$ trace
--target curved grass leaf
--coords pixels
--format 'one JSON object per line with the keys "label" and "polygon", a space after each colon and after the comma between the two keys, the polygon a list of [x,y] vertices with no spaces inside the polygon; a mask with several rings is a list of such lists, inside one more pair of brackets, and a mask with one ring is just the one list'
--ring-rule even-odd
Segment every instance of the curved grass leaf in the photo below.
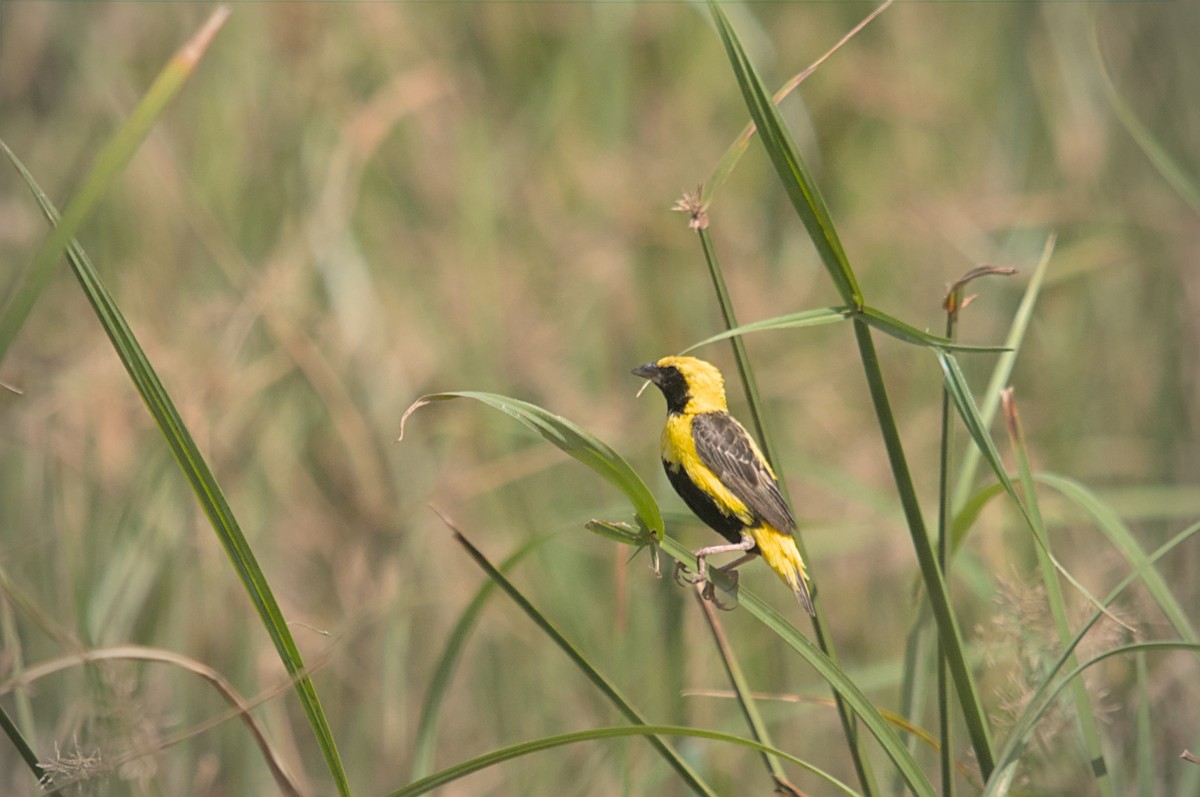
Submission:
{"label": "curved grass leaf", "polygon": [[[1047,239],[1038,263],[1034,269],[1016,312],[1004,343],[1005,351],[998,356],[982,400],[979,414],[984,428],[989,428],[998,411],[1000,404],[1000,392],[1008,383],[1042,286],[1056,244],[1056,235],[1051,234]],[[969,447],[964,454],[951,503],[952,510],[957,513],[961,510],[972,490],[981,457],[980,449]]]}
{"label": "curved grass leaf", "polygon": [[[214,689],[231,708],[224,714],[209,718],[198,728],[191,728],[159,740],[151,747],[136,747],[121,755],[105,758],[102,771],[112,772],[124,765],[207,730],[235,717],[241,720],[267,765],[279,791],[286,797],[301,797],[303,792],[293,780],[279,755],[271,746],[261,725],[251,710],[258,702],[245,699],[220,672],[196,660],[171,651],[134,645],[125,645],[108,648],[92,649],[46,661],[26,669],[16,678],[0,682],[0,697],[17,689],[30,689],[38,681],[59,672],[95,662],[126,660],[165,664],[197,676]],[[75,793],[71,782],[55,784],[57,790]]]}
{"label": "curved grass leaf", "polygon": [[[1026,738],[1036,724],[1055,701],[1062,690],[1071,684],[1088,669],[1112,657],[1134,653],[1167,652],[1184,650],[1200,653],[1200,644],[1191,642],[1164,640],[1156,640],[1120,646],[1104,652],[1081,664],[1053,683],[1053,686],[1040,695],[1037,703],[1031,707],[1032,711],[1027,712],[1028,718],[1024,718],[1011,732],[1020,739]],[[999,797],[1008,793],[1006,784],[989,782],[982,793],[981,797]],[[1014,758],[1005,757],[1003,761],[1004,769],[1015,767],[1019,762]]]}
{"label": "curved grass leaf", "polygon": [[[1154,552],[1123,578],[1106,597],[1101,607],[1097,609],[1075,635],[1056,661],[1047,671],[1044,682],[1034,692],[998,752],[994,776],[988,780],[983,795],[997,797],[1007,794],[1005,778],[1011,779],[1023,748],[1036,724],[1049,708],[1070,677],[1054,680],[1084,637],[1106,612],[1106,608],[1132,584],[1142,578],[1157,562],[1200,531],[1200,522],[1180,532]],[[1167,643],[1178,646],[1188,645],[1194,650],[1200,650],[1200,646],[1193,642]],[[1094,660],[1076,669],[1075,675],[1092,664]]]}
{"label": "curved grass leaf", "polygon": [[863,306],[856,316],[872,327],[890,336],[911,344],[948,351],[989,352],[995,353],[1008,351],[1005,346],[959,344],[947,338],[923,331],[873,307]]}
{"label": "curved grass leaf", "polygon": [[[743,587],[738,587],[734,596],[739,605],[761,622],[807,661],[817,672],[846,702],[881,746],[913,793],[919,797],[932,797],[934,790],[921,768],[889,722],[839,667],[782,615],[756,595]],[[694,562],[694,558],[688,549],[668,535],[661,543],[662,550],[677,561],[688,563]],[[714,583],[728,594],[729,584],[718,576]],[[710,569],[710,578],[715,571]]]}
{"label": "curved grass leaf", "polygon": [[116,180],[159,117],[189,78],[208,46],[231,12],[229,6],[219,6],[195,35],[174,54],[128,117],[99,154],[96,162],[66,206],[65,212],[37,253],[32,265],[20,281],[0,315],[0,361],[2,361],[38,299],[51,282],[62,254],[107,190]]}
{"label": "curved grass leaf", "polygon": [[[419,717],[413,748],[412,778],[418,779],[430,774],[433,764],[441,708],[463,648],[470,634],[475,627],[488,601],[496,591],[496,583],[489,580],[483,584],[461,614],[450,633],[433,669],[433,677],[428,687]],[[540,537],[529,540],[498,566],[501,572],[508,571],[548,538]]]}
{"label": "curved grass leaf", "polygon": [[970,497],[954,517],[951,525],[950,550],[951,558],[957,552],[971,529],[988,503],[997,496],[1005,493],[1004,486],[998,483],[993,483]]}
{"label": "curved grass leaf", "polygon": [[955,358],[949,352],[937,351],[937,356],[945,374],[945,385],[963,421],[980,451],[1004,489],[1009,494],[1027,526],[1033,533],[1034,542],[1048,558],[1056,570],[1090,602],[1101,607],[1099,600],[1064,567],[1047,547],[1037,530],[1038,524],[1029,507],[1018,494],[1000,459],[999,453],[984,424],[969,388]]}
{"label": "curved grass leaf", "polygon": [[[1006,393],[1006,405],[1010,440],[1018,462],[1018,470],[1030,521],[1030,529],[1038,543],[1036,551],[1047,601],[1060,640],[1064,645],[1069,644],[1070,630],[1067,608],[1057,576],[1049,541],[1039,503],[1019,415],[1010,394]],[[1111,773],[1106,763],[1095,716],[1088,693],[1082,681],[1078,679],[1070,684],[1078,727],[1095,782],[1101,796],[1110,797],[1115,794]],[[1066,659],[1066,666],[1076,666],[1075,656],[1071,655]]]}
{"label": "curved grass leaf", "polygon": [[[578,648],[539,610],[528,599],[514,584],[510,581],[457,529],[447,519],[443,518],[456,540],[490,579],[502,589],[518,606],[568,657],[617,709],[624,716],[633,724],[644,726],[648,724],[638,711],[623,695],[615,684],[598,670]],[[715,793],[673,747],[654,734],[647,739],[687,785],[697,794],[715,797]]]}
{"label": "curved grass leaf", "polygon": [[1160,174],[1194,212],[1200,213],[1200,183],[1177,159],[1172,156],[1148,128],[1144,125],[1113,83],[1100,49],[1097,33],[1097,27],[1093,18],[1090,33],[1091,46],[1098,68],[1099,76],[1106,95],[1118,119]]}
{"label": "curved grass leaf", "polygon": [[[295,688],[339,793],[346,796],[350,793],[347,777],[328,721],[286,621],[251,548],[219,485],[153,367],[79,242],[72,238],[67,245],[68,260],[79,283],[130,377],[155,421],[223,547],[271,639],[283,664],[295,682]],[[7,145],[0,141],[0,146],[19,170],[51,224],[58,224],[57,211],[28,171]]]}
{"label": "curved grass leaf", "polygon": [[984,423],[969,387],[955,357],[950,353],[938,350],[936,355],[944,373],[944,384],[963,422],[981,454],[1005,490],[1020,504],[1015,488],[1001,460],[999,452]]}
{"label": "curved grass leaf", "polygon": [[820,308],[788,314],[740,325],[697,342],[682,350],[679,354],[685,354],[713,343],[755,332],[809,327],[836,323],[850,318],[855,312],[850,308]]}
{"label": "curved grass leaf", "polygon": [[431,394],[421,397],[406,410],[401,419],[401,440],[407,419],[418,409],[433,402],[464,398],[474,399],[503,412],[537,433],[572,457],[586,465],[620,490],[632,504],[639,519],[659,540],[663,536],[664,525],[658,505],[649,489],[627,462],[609,446],[570,421],[528,402],[492,393],[472,391],[455,391]]}
{"label": "curved grass leaf", "polygon": [[1037,481],[1048,486],[1061,494],[1089,515],[1108,539],[1142,575],[1143,584],[1180,637],[1189,642],[1200,642],[1200,638],[1188,615],[1156,568],[1147,566],[1147,556],[1132,532],[1115,512],[1083,485],[1071,479],[1052,473],[1040,473],[1035,476]]}
{"label": "curved grass leaf", "polygon": [[441,771],[389,793],[386,797],[416,797],[483,769],[530,754],[582,742],[637,736],[647,736],[653,739],[662,736],[674,736],[707,739],[735,745],[785,759],[818,776],[841,793],[848,795],[858,795],[853,789],[832,775],[809,763],[785,752],[748,739],[716,731],[684,726],[668,725],[637,725],[599,728],[556,735],[521,743],[490,752]]}

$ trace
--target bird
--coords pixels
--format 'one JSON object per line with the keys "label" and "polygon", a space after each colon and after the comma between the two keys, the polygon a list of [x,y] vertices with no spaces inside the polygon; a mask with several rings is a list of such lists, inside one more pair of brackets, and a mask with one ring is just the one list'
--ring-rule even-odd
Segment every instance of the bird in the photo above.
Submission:
{"label": "bird", "polygon": [[[695,550],[696,572],[688,575],[682,562],[676,564],[676,580],[683,573],[685,580],[696,584],[707,579],[707,557],[714,554],[740,552],[744,555],[716,571],[733,577],[736,585],[738,567],[758,556],[788,585],[805,611],[815,616],[806,568],[793,536],[797,524],[779,489],[776,475],[749,433],[728,411],[722,374],[713,364],[690,356],[669,356],[634,368],[632,373],[655,384],[666,398],[667,416],[660,443],[661,462],[671,484],[693,513],[729,542]],[[713,600],[712,583],[705,586],[704,597]]]}

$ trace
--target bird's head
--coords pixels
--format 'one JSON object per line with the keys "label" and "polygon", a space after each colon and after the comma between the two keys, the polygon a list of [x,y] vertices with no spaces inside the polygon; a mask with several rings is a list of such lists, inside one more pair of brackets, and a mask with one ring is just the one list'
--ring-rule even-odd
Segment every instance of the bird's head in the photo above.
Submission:
{"label": "bird's head", "polygon": [[633,370],[632,374],[648,379],[660,389],[666,399],[668,411],[672,413],[691,413],[721,411],[727,410],[723,378],[719,370],[710,363],[693,357],[681,356],[668,356],[654,362],[647,363]]}

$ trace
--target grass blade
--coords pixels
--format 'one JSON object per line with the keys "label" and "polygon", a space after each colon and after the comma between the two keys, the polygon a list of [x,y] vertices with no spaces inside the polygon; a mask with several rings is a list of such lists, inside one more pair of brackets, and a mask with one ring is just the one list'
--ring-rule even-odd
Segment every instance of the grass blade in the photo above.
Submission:
{"label": "grass blade", "polygon": [[743,336],[755,332],[809,327],[837,323],[853,316],[853,310],[846,308],[818,308],[770,318],[733,327],[691,345],[679,353],[685,354],[719,341]]}
{"label": "grass blade", "polygon": [[777,108],[767,95],[765,88],[719,4],[709,0],[708,5],[734,71],[736,78],[761,140],[787,194],[811,238],[844,303],[857,308],[863,306],[863,297],[834,226],[827,207]]}
{"label": "grass blade", "polygon": [[[743,130],[722,156],[710,179],[704,185],[701,200],[706,205],[710,203],[715,194],[728,178],[748,148],[757,128],[752,120]],[[819,58],[802,71],[790,79],[772,95],[772,103],[777,106],[822,64],[848,42],[892,4],[895,0],[885,0]]]}
{"label": "grass blade", "polygon": [[1118,549],[1131,565],[1142,573],[1141,579],[1145,587],[1180,637],[1187,641],[1200,643],[1200,639],[1189,617],[1160,573],[1153,567],[1142,568],[1147,561],[1146,554],[1131,531],[1115,512],[1084,486],[1069,478],[1050,473],[1040,473],[1036,475],[1037,481],[1050,487],[1079,507],[1092,518],[1114,547]]}
{"label": "grass blade", "polygon": [[[766,458],[775,470],[784,499],[791,502],[780,461],[775,447],[744,341],[740,336],[731,337],[731,343],[751,414],[751,419]],[[862,748],[854,717],[838,693],[834,692],[839,718],[857,774],[865,792],[871,795],[878,792],[868,755]],[[728,331],[739,327],[707,224],[692,225],[697,230]],[[818,581],[815,577],[809,577],[815,608],[814,626],[820,648],[835,663],[839,660],[820,601]],[[802,536],[797,531],[793,534],[800,556],[810,562]],[[697,209],[698,198],[685,196],[680,206]]]}
{"label": "grass blade", "polygon": [[[738,587],[735,595],[738,605],[761,622],[807,661],[838,695],[842,697],[887,754],[912,792],[919,797],[932,796],[935,792],[915,759],[887,720],[837,664],[772,607],[756,595],[743,587]],[[662,540],[662,550],[677,561],[687,563],[695,561],[691,551],[669,535]],[[714,583],[728,594],[729,583],[717,576]],[[715,572],[710,570],[710,578]]]}
{"label": "grass blade", "polygon": [[920,330],[873,307],[863,306],[856,316],[872,327],[904,342],[916,345],[950,351],[987,352],[997,353],[1007,351],[1006,346],[995,346],[960,344],[949,339]]}
{"label": "grass blade", "polygon": [[1100,49],[1094,18],[1090,30],[1092,50],[1098,67],[1097,71],[1106,95],[1118,119],[1158,172],[1195,213],[1200,213],[1200,182],[1177,160],[1173,157],[1139,118],[1117,89],[1109,73]]}
{"label": "grass blade", "polygon": [[658,505],[649,489],[624,458],[609,446],[574,423],[528,402],[492,393],[472,391],[454,391],[426,395],[420,398],[409,407],[402,416],[400,438],[403,438],[405,424],[413,412],[432,402],[464,398],[474,399],[509,415],[597,473],[619,489],[631,502],[639,519],[658,539],[662,538],[664,526]]}
{"label": "grass blade", "polygon": [[[865,323],[854,323],[855,331],[871,396],[925,587],[938,631],[939,639],[959,701],[970,740],[985,780],[990,777],[994,761],[991,734],[974,677],[968,665],[961,633],[951,607],[946,585],[927,531],[890,404],[870,329]],[[938,351],[939,358],[953,358],[947,353]]]}
{"label": "grass blade", "polygon": [[[419,718],[413,746],[413,762],[411,777],[418,780],[429,774],[432,768],[441,708],[464,645],[477,623],[487,603],[497,589],[496,582],[489,580],[483,584],[463,611],[449,636],[433,670],[434,675],[428,687]],[[507,558],[499,567],[500,572],[508,571],[547,538],[536,538],[528,541]]]}
{"label": "grass blade", "polygon": [[[165,388],[109,292],[77,240],[71,238],[67,247],[68,260],[79,283],[130,377],[155,421],[235,569],[290,676],[295,679],[295,687],[324,758],[340,794],[349,795],[349,783],[329,723],[283,615],[253,552],[222,491]],[[20,172],[51,224],[58,224],[57,211],[33,178],[4,142],[0,140],[0,146]]]}
{"label": "grass blade", "polygon": [[0,706],[0,729],[9,740],[33,775],[36,781],[40,784],[44,782],[46,774],[40,763],[36,754],[15,723],[9,716],[2,706]]}
{"label": "grass blade", "polygon": [[127,119],[99,154],[95,164],[67,205],[61,221],[53,227],[50,234],[37,253],[32,265],[11,295],[0,317],[0,361],[2,361],[38,299],[53,279],[60,257],[77,232],[138,149],[158,118],[190,77],[206,49],[231,12],[229,6],[219,6],[195,35],[177,51],[160,73]]}
{"label": "grass blade", "polygon": [[[1096,606],[1101,606],[1099,600],[1062,565],[1046,546],[1044,541],[1037,531],[1037,523],[1030,510],[1018,494],[1000,459],[999,453],[984,424],[969,388],[956,360],[950,353],[938,350],[937,356],[945,374],[945,384],[964,423],[982,454],[1000,483],[1012,499],[1033,536],[1036,546],[1048,557],[1054,568],[1088,600]],[[1002,395],[1012,390],[1008,388]]]}
{"label": "grass blade", "polygon": [[[476,563],[568,657],[583,673],[630,722],[637,725],[648,725],[642,716],[622,694],[615,684],[599,671],[575,645],[539,610],[457,529],[447,520],[443,518],[456,540]],[[671,746],[657,736],[648,736],[648,740],[680,777],[695,793],[715,797],[715,793]]]}
{"label": "grass blade", "polygon": [[521,743],[490,752],[441,771],[390,793],[385,797],[415,797],[483,769],[530,754],[567,745],[590,741],[637,736],[646,736],[652,739],[662,736],[676,736],[712,740],[740,746],[785,759],[819,776],[843,794],[854,796],[856,792],[832,775],[795,756],[749,739],[716,731],[676,725],[635,725],[591,729],[556,735]]}
{"label": "grass blade", "polygon": [[[1033,313],[1056,244],[1056,236],[1051,234],[1048,238],[1016,312],[1004,343],[1006,350],[998,357],[987,387],[983,394],[983,401],[979,413],[984,428],[989,428],[999,408],[1001,389],[1008,384],[1022,343]],[[957,514],[961,512],[971,494],[982,453],[977,448],[969,447],[964,454],[951,503],[953,511]]]}
{"label": "grass blade", "polygon": [[1145,654],[1140,651],[1135,657],[1136,694],[1138,703],[1135,719],[1136,728],[1135,739],[1135,761],[1137,792],[1141,797],[1154,797],[1157,768],[1154,761],[1154,749],[1155,729],[1152,723],[1150,709],[1152,700]]}
{"label": "grass blade", "polygon": [[[756,702],[722,626],[710,601],[704,600],[701,585],[696,585],[693,593],[705,619],[719,653],[735,697],[755,740],[767,746],[773,747],[769,732],[757,708]],[[774,755],[763,752],[764,762],[775,784],[775,793],[785,793],[797,791],[788,782],[780,760]]]}
{"label": "grass blade", "polygon": [[[1037,498],[1037,494],[1020,417],[1010,391],[1006,391],[1004,401],[1010,439],[1018,461],[1018,469],[1033,534],[1040,544],[1035,547],[1050,609],[1060,640],[1065,645],[1070,643],[1070,632],[1067,610],[1051,553],[1047,534]],[[1081,680],[1074,680],[1071,686],[1076,713],[1083,741],[1100,794],[1110,797],[1114,794],[1112,778],[1105,760],[1095,717],[1085,686]],[[1066,666],[1075,666],[1076,660],[1072,654],[1065,662]]]}
{"label": "grass blade", "polygon": [[[1038,719],[1043,715],[1066,683],[1066,679],[1054,680],[1085,635],[1105,615],[1106,607],[1118,598],[1131,584],[1140,579],[1161,559],[1200,532],[1200,522],[1180,532],[1153,553],[1123,578],[1106,597],[1101,605],[1082,626],[1054,664],[1048,669],[1045,680],[1031,696],[1025,709],[1019,717],[1004,742],[997,755],[995,775],[986,785],[983,797],[998,797],[1007,793],[1005,781],[1014,775],[1021,751]],[[1200,646],[1193,642],[1169,644],[1187,645],[1194,650],[1200,650]],[[1090,662],[1075,671],[1079,672],[1094,662]]]}
{"label": "grass blade", "polygon": [[[1180,641],[1162,640],[1130,644],[1108,650],[1088,660],[1069,672],[1053,684],[1026,713],[1028,717],[1018,728],[1014,728],[1013,734],[1021,733],[1020,738],[1025,738],[1036,723],[1054,702],[1063,689],[1071,684],[1089,668],[1110,658],[1131,653],[1186,651],[1200,653],[1200,644]],[[989,782],[982,793],[981,797],[1000,797],[1009,793],[1005,784],[998,782]],[[1005,757],[1004,762],[1005,771],[1011,770],[1017,763],[1016,759]]]}
{"label": "grass blade", "polygon": [[1001,460],[999,452],[986,427],[965,378],[954,356],[947,352],[937,350],[936,354],[944,373],[944,385],[952,400],[960,417],[984,459],[988,463],[997,479],[1018,504],[1020,504],[1015,488]]}

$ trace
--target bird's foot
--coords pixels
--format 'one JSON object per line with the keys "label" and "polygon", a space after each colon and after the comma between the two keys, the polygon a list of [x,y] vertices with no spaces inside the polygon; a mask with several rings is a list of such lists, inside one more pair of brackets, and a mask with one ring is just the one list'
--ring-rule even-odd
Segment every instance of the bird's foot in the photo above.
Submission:
{"label": "bird's foot", "polygon": [[[733,611],[736,607],[736,600],[731,606],[724,603],[717,597],[716,590],[716,584],[712,581],[708,581],[705,585],[701,593],[701,597],[705,600],[710,602],[717,608],[723,611]],[[736,571],[725,572],[721,569],[717,571],[730,579],[729,591],[736,595],[739,575]]]}
{"label": "bird's foot", "polygon": [[676,583],[682,587],[699,583],[705,580],[705,576],[701,571],[692,572],[683,562],[677,561],[675,565],[673,576]]}

